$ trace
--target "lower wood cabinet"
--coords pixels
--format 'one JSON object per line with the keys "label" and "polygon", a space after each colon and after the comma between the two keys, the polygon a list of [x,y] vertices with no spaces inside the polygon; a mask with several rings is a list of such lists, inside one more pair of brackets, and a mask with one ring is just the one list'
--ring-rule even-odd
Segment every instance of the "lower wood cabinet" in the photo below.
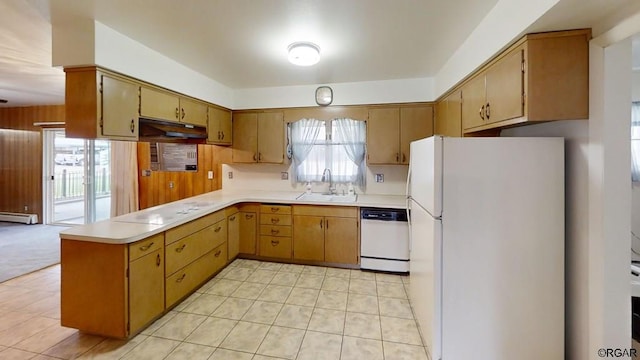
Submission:
{"label": "lower wood cabinet", "polygon": [[244,204],[239,207],[239,243],[239,252],[242,254],[253,255],[257,255],[257,244],[259,204]]}
{"label": "lower wood cabinet", "polygon": [[297,260],[307,260],[345,264],[359,264],[359,229],[358,208],[354,207],[318,206],[305,205],[293,205],[293,258]]}
{"label": "lower wood cabinet", "polygon": [[164,232],[131,244],[110,244],[61,239],[61,325],[78,329],[88,333],[119,338],[126,338],[136,333],[164,312]]}
{"label": "lower wood cabinet", "polygon": [[262,204],[260,207],[260,216],[259,255],[265,257],[272,258],[291,259],[292,255],[292,241],[291,237],[292,233],[291,228],[292,221],[291,206],[287,205],[274,205]]}
{"label": "lower wood cabinet", "polygon": [[225,212],[227,217],[227,252],[228,260],[230,261],[238,255],[240,251],[240,215],[237,206],[233,206],[226,209],[225,208]]}

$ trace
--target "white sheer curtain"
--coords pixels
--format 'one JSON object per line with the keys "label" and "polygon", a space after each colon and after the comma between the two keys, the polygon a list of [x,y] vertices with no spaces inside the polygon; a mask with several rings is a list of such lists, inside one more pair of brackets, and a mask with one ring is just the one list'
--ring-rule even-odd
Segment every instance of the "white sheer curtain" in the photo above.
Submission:
{"label": "white sheer curtain", "polygon": [[320,139],[324,143],[325,135],[325,125],[324,121],[313,119],[302,119],[290,124],[290,133],[291,153],[294,165],[294,177],[297,182],[308,182],[320,180],[313,174],[317,174],[317,168],[325,165],[323,160],[321,165],[318,161],[318,154],[312,154],[315,145],[317,145]]}
{"label": "white sheer curtain", "polygon": [[111,217],[122,215],[139,210],[139,195],[138,176],[137,153],[137,143],[126,141],[111,141]]}
{"label": "white sheer curtain", "polygon": [[338,167],[334,170],[339,176],[337,181],[344,182],[351,182],[359,186],[365,186],[365,158],[366,130],[366,122],[343,118],[332,120],[332,132],[333,156],[332,166]]}
{"label": "white sheer curtain", "polygon": [[632,165],[631,163],[632,181],[635,182],[640,182],[640,102],[632,102],[631,131],[631,153]]}
{"label": "white sheer curtain", "polygon": [[364,160],[366,137],[366,122],[349,119],[335,119],[331,121],[329,128],[324,121],[313,119],[303,119],[290,124],[290,135],[291,154],[294,164],[295,175],[291,178],[296,182],[320,182],[325,169],[331,169],[332,183],[353,183],[362,187],[365,182],[365,165]]}

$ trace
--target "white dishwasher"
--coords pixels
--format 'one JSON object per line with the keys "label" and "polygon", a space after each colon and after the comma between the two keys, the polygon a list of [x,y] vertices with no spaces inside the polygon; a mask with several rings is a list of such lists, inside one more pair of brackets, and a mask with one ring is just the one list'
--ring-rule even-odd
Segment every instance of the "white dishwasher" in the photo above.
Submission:
{"label": "white dishwasher", "polygon": [[409,272],[409,229],[407,219],[406,209],[367,208],[361,208],[361,269],[375,270],[393,272],[400,272],[405,273]]}

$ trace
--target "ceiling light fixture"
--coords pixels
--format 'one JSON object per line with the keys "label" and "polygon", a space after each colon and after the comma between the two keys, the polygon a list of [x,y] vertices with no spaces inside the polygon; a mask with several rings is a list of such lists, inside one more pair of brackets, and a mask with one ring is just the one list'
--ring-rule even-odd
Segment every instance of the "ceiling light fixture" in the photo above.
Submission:
{"label": "ceiling light fixture", "polygon": [[320,48],[315,44],[308,42],[296,42],[289,45],[288,50],[288,60],[293,64],[300,66],[310,66],[315,64],[319,62],[320,56]]}

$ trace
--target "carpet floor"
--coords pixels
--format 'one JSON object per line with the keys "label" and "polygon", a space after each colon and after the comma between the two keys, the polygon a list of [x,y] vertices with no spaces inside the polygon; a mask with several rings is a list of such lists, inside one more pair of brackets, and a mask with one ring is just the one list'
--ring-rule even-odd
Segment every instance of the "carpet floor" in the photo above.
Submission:
{"label": "carpet floor", "polygon": [[1,282],[56,264],[60,262],[60,245],[59,232],[67,229],[69,227],[37,224],[33,225],[29,225],[5,222],[0,222],[0,282]]}

